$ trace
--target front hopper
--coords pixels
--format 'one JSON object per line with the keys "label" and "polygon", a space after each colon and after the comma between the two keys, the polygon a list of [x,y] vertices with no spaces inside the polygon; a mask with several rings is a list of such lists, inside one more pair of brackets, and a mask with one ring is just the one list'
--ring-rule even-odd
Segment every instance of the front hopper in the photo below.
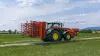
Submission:
{"label": "front hopper", "polygon": [[46,35],[46,22],[40,22],[39,33],[40,31],[39,35],[40,33],[40,38],[43,39],[45,39]]}

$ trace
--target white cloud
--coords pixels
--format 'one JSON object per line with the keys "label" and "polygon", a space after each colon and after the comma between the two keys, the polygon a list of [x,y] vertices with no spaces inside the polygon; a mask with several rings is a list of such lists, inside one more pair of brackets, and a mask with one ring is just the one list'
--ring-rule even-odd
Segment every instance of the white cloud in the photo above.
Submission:
{"label": "white cloud", "polygon": [[90,26],[91,27],[96,26],[100,26],[99,21],[100,23],[100,18],[99,14],[100,16],[100,11],[96,12],[93,12],[85,14],[74,14],[70,15],[58,16],[52,19],[55,19],[55,21],[59,21],[64,23],[65,27],[69,27],[74,28],[72,27],[81,28],[85,28]]}
{"label": "white cloud", "polygon": [[0,28],[2,26],[6,26],[6,24],[0,24]]}
{"label": "white cloud", "polygon": [[1,27],[3,24],[0,24]]}
{"label": "white cloud", "polygon": [[100,18],[99,14],[100,16],[100,11],[96,12],[93,12],[88,14],[85,18],[86,19],[88,24],[96,26],[94,25],[98,25],[99,27],[100,23],[99,25]]}
{"label": "white cloud", "polygon": [[[4,24],[7,26],[1,28],[6,29],[8,28],[9,30],[9,28],[14,29],[19,27],[21,22],[28,20],[30,20],[30,17],[34,19],[31,20],[36,20],[38,19],[34,17],[41,16],[51,15],[53,14],[67,10],[73,9],[73,8],[78,6],[80,7],[84,5],[77,5],[79,4],[75,5],[71,5],[70,7],[70,0],[55,0],[55,3],[53,4],[45,4],[44,2],[44,5],[38,6],[37,7],[33,6],[35,4],[42,3],[42,0],[15,0],[19,3],[17,5],[19,6],[14,6],[8,7],[4,5],[6,4],[0,3],[0,21],[1,25]],[[97,13],[90,13],[89,15],[87,14],[80,14],[66,15],[62,17],[67,18],[66,20],[66,22],[69,18],[71,23],[72,22],[71,25],[69,23],[68,27],[69,26],[75,27],[73,25],[75,25],[75,23],[77,23],[86,21],[88,25],[92,25],[92,23],[93,23],[95,19],[93,18],[95,17],[97,21],[95,24],[99,24],[98,23],[99,18],[98,20],[100,13],[100,12],[95,12]],[[63,18],[57,15],[54,16],[56,17],[51,17],[53,16],[49,17],[46,17],[48,18],[42,19],[42,18],[38,20],[44,20],[46,19],[46,21],[52,20],[50,21],[58,19],[57,20],[59,19],[57,18]],[[83,27],[83,25],[79,24],[78,23],[76,27]],[[78,20],[76,20],[77,19],[78,17]],[[73,24],[72,23],[74,22],[74,24]],[[84,2],[83,4],[85,4]],[[77,21],[73,21],[75,20]],[[72,18],[72,21],[71,20]]]}
{"label": "white cloud", "polygon": [[[66,8],[62,6],[64,5],[60,5],[60,6],[57,4],[44,4],[43,6],[35,7],[27,6],[26,8],[26,4],[27,5],[30,5],[26,3],[36,3],[37,3],[37,0],[29,0],[31,1],[27,0],[17,0],[19,3],[18,2],[18,6],[20,2],[21,3],[25,3],[23,7],[13,6],[7,7],[9,6],[5,6],[5,4],[0,4],[0,19],[1,19],[0,23],[2,24],[6,24],[6,26],[2,28],[6,29],[4,28],[8,29],[6,28],[10,29],[8,28],[14,28],[12,29],[17,28],[19,27],[17,26],[15,26],[19,24],[24,20],[25,21],[29,19],[31,18],[29,17],[34,17],[32,18],[39,16],[43,16],[52,14],[66,10],[70,10],[71,8],[70,7]],[[34,20],[36,20],[35,18]],[[40,20],[42,20],[41,18]],[[16,25],[15,24],[16,22]]]}
{"label": "white cloud", "polygon": [[1,2],[0,3],[0,8],[5,8],[5,4]]}
{"label": "white cloud", "polygon": [[69,0],[55,0],[55,3],[61,4],[68,3],[71,1]]}
{"label": "white cloud", "polygon": [[37,3],[42,2],[42,0],[15,0],[17,1],[19,6],[31,6]]}
{"label": "white cloud", "polygon": [[[75,24],[74,23],[71,26],[74,26],[75,25],[76,27],[79,27],[79,28],[85,28],[85,27],[89,27],[90,26],[90,27],[93,27],[93,26],[100,26],[99,22],[100,22],[100,16],[99,16],[100,15],[100,11],[97,11],[97,12],[91,12],[91,13],[88,13],[85,16],[74,16],[74,17],[72,17],[73,19],[72,21],[75,21],[76,20],[76,21],[78,20],[78,24],[75,23]],[[69,26],[69,27],[71,27]],[[82,24],[81,24],[82,23]],[[84,23],[84,24],[83,23]]]}
{"label": "white cloud", "polygon": [[100,0],[88,0],[89,3],[100,3]]}

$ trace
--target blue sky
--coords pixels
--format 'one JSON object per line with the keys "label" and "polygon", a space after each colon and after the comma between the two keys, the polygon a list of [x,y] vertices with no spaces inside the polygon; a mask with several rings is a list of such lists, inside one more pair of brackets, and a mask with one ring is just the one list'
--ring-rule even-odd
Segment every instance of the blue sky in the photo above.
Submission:
{"label": "blue sky", "polygon": [[49,22],[54,21],[60,21],[64,23],[65,25],[65,27],[76,28],[82,28],[94,26],[94,27],[99,26],[100,26],[100,22],[99,24],[100,18],[100,0],[0,0],[0,20],[1,18],[0,23],[0,30],[5,30],[12,29],[12,30],[16,29],[20,30],[20,23],[22,23],[26,21],[34,20],[41,21],[45,21]]}

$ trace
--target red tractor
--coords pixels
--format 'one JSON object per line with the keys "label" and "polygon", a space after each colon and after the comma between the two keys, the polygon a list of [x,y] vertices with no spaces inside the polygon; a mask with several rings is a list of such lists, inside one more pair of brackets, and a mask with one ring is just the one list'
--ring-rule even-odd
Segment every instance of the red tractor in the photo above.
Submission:
{"label": "red tractor", "polygon": [[63,38],[65,41],[69,41],[76,36],[77,36],[77,34],[79,30],[80,29],[75,28],[69,29],[71,28],[63,28],[64,24],[63,26],[63,23],[55,22],[50,23],[42,22],[41,25],[42,23],[42,28],[41,26],[42,30],[41,35],[42,33],[41,39],[44,41],[61,41]]}
{"label": "red tractor", "polygon": [[25,28],[21,27],[25,30],[23,31],[26,36],[31,36],[36,37],[36,36],[41,38],[42,40],[46,42],[49,41],[61,41],[63,38],[65,41],[69,41],[76,36],[77,36],[77,34],[79,30],[80,29],[74,28],[69,29],[71,28],[64,28],[63,25],[64,27],[63,23],[57,22],[50,22],[52,23],[43,22],[31,21],[31,23],[24,23],[24,27]]}

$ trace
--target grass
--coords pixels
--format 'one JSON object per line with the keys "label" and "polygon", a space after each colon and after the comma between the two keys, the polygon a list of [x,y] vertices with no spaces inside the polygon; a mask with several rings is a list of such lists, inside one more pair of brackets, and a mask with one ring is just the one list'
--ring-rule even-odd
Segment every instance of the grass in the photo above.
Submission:
{"label": "grass", "polygon": [[77,42],[63,43],[56,44],[44,45],[39,45],[25,46],[20,46],[8,47],[0,48],[0,56],[100,56],[100,40],[90,40],[86,41],[81,41]]}
{"label": "grass", "polygon": [[[54,44],[40,45],[23,46],[19,46],[7,47],[0,48],[0,56],[99,56],[100,54],[100,40],[90,40],[86,41],[80,41],[76,42],[62,43]],[[24,37],[20,35],[10,34],[3,34],[1,35],[0,36],[0,42],[14,42],[18,41],[16,42],[21,41],[19,42],[32,41],[37,40],[41,41],[41,39],[39,38],[34,38],[26,37],[22,38]],[[79,33],[77,37],[79,38],[83,38],[96,37],[100,37],[100,34],[83,33]]]}
{"label": "grass", "polygon": [[87,38],[96,37],[100,37],[100,33],[95,34],[91,33],[79,33],[77,37],[80,38]]}
{"label": "grass", "polygon": [[42,39],[38,38],[35,38],[22,36],[18,34],[0,34],[0,43],[5,42],[22,42],[29,41],[33,41],[37,40],[40,41]]}
{"label": "grass", "polygon": [[[0,43],[5,43],[18,42],[24,42],[37,41],[41,41],[41,39],[39,38],[35,38],[22,36],[19,34],[0,34]],[[88,33],[79,33],[77,37],[78,38],[83,38],[96,37],[100,37],[100,34],[96,34]]]}

